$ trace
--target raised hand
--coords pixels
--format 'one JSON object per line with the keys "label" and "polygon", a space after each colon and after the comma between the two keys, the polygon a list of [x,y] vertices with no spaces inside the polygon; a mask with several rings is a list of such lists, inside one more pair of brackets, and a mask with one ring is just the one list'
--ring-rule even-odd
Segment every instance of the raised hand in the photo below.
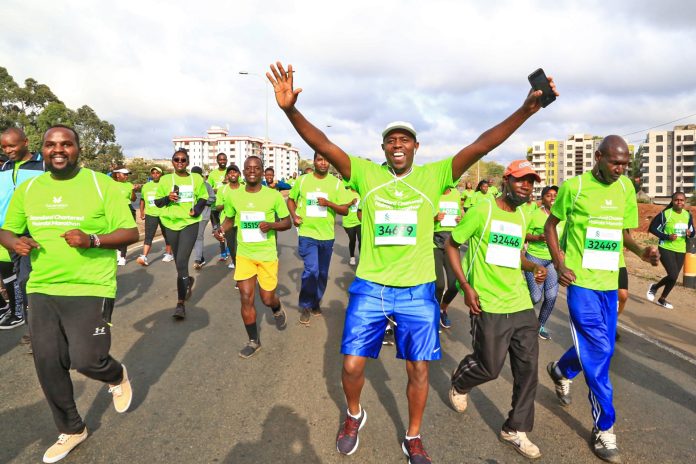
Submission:
{"label": "raised hand", "polygon": [[271,72],[267,72],[266,75],[274,90],[276,100],[279,107],[285,111],[287,111],[294,107],[299,94],[302,90],[301,88],[293,89],[293,70],[292,65],[288,65],[288,69],[286,72],[281,62],[277,61],[275,65],[270,65]]}
{"label": "raised hand", "polygon": [[[531,89],[529,93],[522,106],[530,113],[535,113],[541,108],[541,104],[539,99],[542,94],[542,90],[535,90]],[[560,96],[559,95],[552,77],[548,76],[547,77],[550,85],[556,96]]]}

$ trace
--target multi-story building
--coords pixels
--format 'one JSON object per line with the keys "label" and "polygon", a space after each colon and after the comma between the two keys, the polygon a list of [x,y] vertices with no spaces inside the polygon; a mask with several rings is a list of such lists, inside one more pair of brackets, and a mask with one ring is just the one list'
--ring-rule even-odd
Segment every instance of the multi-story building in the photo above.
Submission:
{"label": "multi-story building", "polygon": [[647,133],[645,141],[640,148],[642,181],[643,189],[650,197],[660,199],[668,199],[674,191],[683,191],[688,197],[695,192],[696,164],[696,152],[695,148],[696,130],[696,124],[674,126],[674,130],[662,131],[652,130]]}
{"label": "multi-story building", "polygon": [[533,168],[541,178],[541,182],[535,183],[534,192],[534,197],[538,198],[541,192],[542,188],[548,185],[557,185],[559,178],[559,160],[563,153],[563,142],[556,140],[547,140],[545,141],[535,141],[528,150],[527,158],[532,162]]}
{"label": "multi-story building", "polygon": [[298,171],[299,161],[299,150],[286,144],[277,144],[257,137],[245,136],[229,136],[227,130],[214,126],[207,130],[207,137],[175,137],[173,141],[175,149],[184,148],[188,150],[191,166],[200,166],[207,170],[213,169],[217,166],[216,157],[218,153],[226,153],[229,163],[235,164],[241,168],[246,158],[252,155],[261,157],[264,161],[264,167],[273,167],[278,179],[290,177],[293,173]]}

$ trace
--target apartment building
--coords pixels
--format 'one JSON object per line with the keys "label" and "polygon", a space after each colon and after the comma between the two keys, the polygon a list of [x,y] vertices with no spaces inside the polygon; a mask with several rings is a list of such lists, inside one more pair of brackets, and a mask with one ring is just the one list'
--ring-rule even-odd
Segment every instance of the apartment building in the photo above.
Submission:
{"label": "apartment building", "polygon": [[658,131],[654,130],[648,132],[645,141],[640,148],[642,181],[643,191],[653,198],[669,198],[674,191],[681,191],[689,196],[693,194],[696,187],[695,183],[696,173],[696,153],[695,149],[696,129],[696,124],[675,126],[673,130]]}
{"label": "apartment building", "polygon": [[184,148],[188,150],[191,166],[200,166],[207,170],[213,169],[217,166],[216,157],[218,153],[226,153],[229,163],[235,164],[241,168],[248,157],[253,155],[261,157],[264,161],[265,167],[273,167],[278,179],[290,177],[293,173],[298,171],[299,161],[299,150],[285,144],[277,144],[258,137],[244,136],[230,136],[226,130],[215,125],[206,131],[206,136],[201,137],[191,136],[172,138],[175,149]]}
{"label": "apartment building", "polygon": [[549,185],[558,185],[559,177],[559,160],[563,153],[563,141],[555,140],[547,140],[543,141],[535,141],[527,151],[527,159],[532,162],[533,168],[540,177],[541,181],[535,184],[533,195],[538,198],[543,187]]}

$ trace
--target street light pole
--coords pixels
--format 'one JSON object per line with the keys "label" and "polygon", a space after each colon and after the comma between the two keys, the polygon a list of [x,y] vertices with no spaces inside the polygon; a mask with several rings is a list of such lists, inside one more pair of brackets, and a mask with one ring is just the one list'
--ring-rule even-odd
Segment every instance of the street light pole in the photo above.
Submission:
{"label": "street light pole", "polygon": [[265,95],[265,140],[267,144],[269,142],[268,123],[268,82],[265,76],[255,73],[251,73],[247,71],[239,71],[238,74],[247,76],[252,75],[250,76],[255,76],[260,78],[264,81]]}

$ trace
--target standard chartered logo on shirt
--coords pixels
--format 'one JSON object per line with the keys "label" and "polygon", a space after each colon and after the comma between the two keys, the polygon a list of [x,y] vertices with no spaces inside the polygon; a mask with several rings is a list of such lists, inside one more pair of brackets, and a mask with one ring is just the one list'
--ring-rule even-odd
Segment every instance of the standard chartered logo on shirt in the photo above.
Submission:
{"label": "standard chartered logo on shirt", "polygon": [[45,207],[50,210],[63,209],[67,208],[69,205],[63,202],[62,196],[53,196],[52,198],[52,202],[50,203],[45,204]]}
{"label": "standard chartered logo on shirt", "polygon": [[57,215],[42,215],[38,216],[30,215],[28,218],[28,222],[34,227],[48,226],[71,227],[80,227],[85,218],[84,216],[77,216],[61,215],[55,214]]}

